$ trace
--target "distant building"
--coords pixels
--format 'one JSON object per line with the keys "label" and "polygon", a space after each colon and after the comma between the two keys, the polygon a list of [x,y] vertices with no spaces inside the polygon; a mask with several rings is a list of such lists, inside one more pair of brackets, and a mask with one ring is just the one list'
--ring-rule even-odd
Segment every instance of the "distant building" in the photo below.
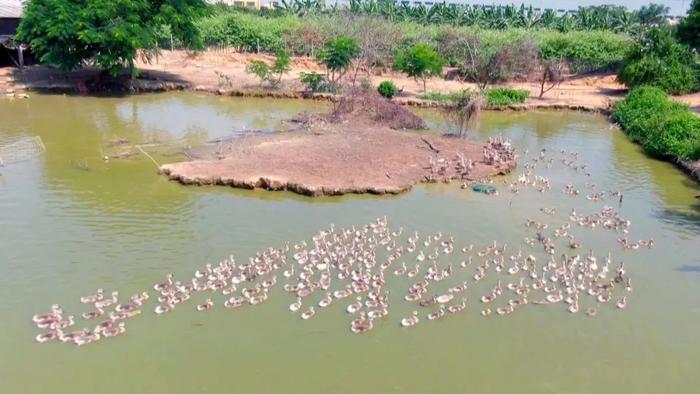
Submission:
{"label": "distant building", "polygon": [[11,38],[15,36],[22,16],[23,8],[21,0],[0,0],[0,66],[7,65],[16,65],[22,67],[25,61],[24,56],[24,46],[20,45],[14,46]]}
{"label": "distant building", "polygon": [[0,42],[6,40],[10,37],[15,35],[22,15],[22,4],[20,0],[0,0]]}
{"label": "distant building", "polygon": [[215,4],[219,3],[252,9],[259,9],[262,5],[263,1],[259,0],[207,0],[207,2],[211,4]]}

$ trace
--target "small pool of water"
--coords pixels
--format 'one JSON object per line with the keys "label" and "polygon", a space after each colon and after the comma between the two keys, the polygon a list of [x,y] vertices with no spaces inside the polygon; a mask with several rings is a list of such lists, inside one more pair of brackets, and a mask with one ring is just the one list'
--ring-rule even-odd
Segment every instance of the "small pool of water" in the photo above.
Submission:
{"label": "small pool of water", "polygon": [[[308,393],[452,393],[456,392],[523,393],[695,393],[700,385],[700,204],[700,188],[670,164],[650,159],[601,116],[571,112],[486,113],[471,138],[482,140],[495,135],[507,136],[526,159],[545,149],[548,157],[559,157],[561,150],[576,151],[591,173],[589,177],[557,163],[550,169],[539,166],[537,172],[550,178],[553,190],[543,193],[529,189],[513,196],[498,182],[499,196],[487,196],[460,189],[458,183],[423,185],[401,196],[355,196],[308,198],[288,193],[183,186],[159,176],[154,162],[142,155],[102,160],[120,149],[117,140],[143,145],[159,163],[182,160],[182,147],[227,136],[242,129],[281,130],[289,127],[284,121],[300,111],[319,111],[326,106],[318,102],[214,97],[182,92],[117,98],[92,98],[34,94],[29,100],[0,101],[0,139],[40,135],[47,150],[34,159],[0,167],[0,393],[219,393],[223,392]],[[626,309],[605,308],[594,318],[568,313],[564,307],[527,308],[508,317],[482,318],[478,298],[488,287],[477,283],[467,292],[468,304],[466,313],[405,330],[397,322],[412,309],[398,300],[411,281],[389,279],[394,301],[389,318],[365,336],[349,333],[349,316],[340,302],[307,322],[287,310],[294,297],[277,290],[264,305],[228,311],[219,306],[204,314],[194,311],[194,302],[158,318],[152,314],[152,299],[143,315],[129,321],[127,335],[81,348],[60,343],[35,344],[31,316],[58,302],[70,313],[81,313],[77,299],[101,287],[130,294],[150,288],[171,272],[188,279],[195,269],[233,254],[241,261],[264,248],[307,239],[333,222],[337,227],[366,223],[386,214],[391,226],[411,232],[451,234],[459,247],[473,242],[479,248],[495,240],[508,243],[511,252],[524,247],[523,237],[532,235],[523,224],[530,218],[557,226],[567,222],[570,209],[586,214],[600,211],[608,203],[631,221],[630,240],[654,238],[654,249],[622,250],[613,231],[571,227],[583,247],[624,262],[635,284]],[[614,200],[594,202],[585,199],[585,183],[594,182],[600,191],[619,190],[625,195],[622,207]],[[420,110],[434,130],[446,127],[438,113]],[[451,279],[455,284],[472,277],[474,269],[456,270]],[[560,191],[570,182],[583,192],[574,198]],[[557,208],[557,215],[549,218],[538,210],[543,207]],[[163,151],[147,145],[176,141]],[[523,168],[505,179],[514,180]]]}

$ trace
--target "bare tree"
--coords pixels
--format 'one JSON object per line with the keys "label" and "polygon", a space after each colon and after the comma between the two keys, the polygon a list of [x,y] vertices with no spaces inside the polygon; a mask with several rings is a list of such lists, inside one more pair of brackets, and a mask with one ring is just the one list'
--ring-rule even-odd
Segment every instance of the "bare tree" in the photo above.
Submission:
{"label": "bare tree", "polygon": [[541,64],[540,81],[540,89],[539,98],[542,98],[544,94],[560,84],[563,80],[564,70],[566,66],[565,62],[560,59],[542,59],[540,63]]}
{"label": "bare tree", "polygon": [[369,77],[375,68],[381,65],[389,64],[391,54],[398,45],[401,38],[401,33],[396,26],[381,18],[370,16],[354,16],[354,17],[338,19],[338,25],[336,26],[338,34],[347,36],[354,39],[360,48],[360,53],[358,57],[354,59],[351,68],[351,77],[352,85],[355,85],[358,74],[362,71]]}
{"label": "bare tree", "polygon": [[481,93],[472,91],[466,89],[462,91],[454,94],[448,104],[443,109],[446,118],[457,126],[458,130],[458,135],[462,137],[466,136],[469,128],[477,122],[483,106],[483,97]]}
{"label": "bare tree", "polygon": [[529,39],[521,39],[509,44],[498,47],[491,47],[487,45],[476,35],[463,37],[462,42],[466,51],[460,70],[464,80],[474,81],[482,92],[490,84],[511,79],[518,79],[527,78],[533,71],[537,64],[537,57],[538,51],[536,43]]}

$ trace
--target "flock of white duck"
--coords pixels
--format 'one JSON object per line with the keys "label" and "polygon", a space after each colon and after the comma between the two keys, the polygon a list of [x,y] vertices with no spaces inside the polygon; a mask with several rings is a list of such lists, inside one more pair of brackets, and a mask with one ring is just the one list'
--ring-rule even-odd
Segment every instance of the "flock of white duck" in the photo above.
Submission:
{"label": "flock of white duck", "polygon": [[[159,304],[147,307],[159,316],[184,307],[197,295],[205,302],[190,306],[201,312],[210,310],[219,302],[228,310],[265,303],[278,285],[293,298],[288,310],[308,321],[333,304],[342,303],[342,307],[352,318],[349,326],[353,333],[367,333],[378,323],[389,319],[390,309],[389,279],[408,281],[406,291],[392,298],[391,303],[408,302],[414,311],[407,315],[394,318],[401,327],[414,327],[424,320],[433,321],[468,311],[468,299],[481,316],[509,316],[529,306],[563,306],[568,312],[596,316],[602,307],[625,309],[633,287],[623,262],[614,262],[610,253],[602,258],[590,250],[579,254],[580,243],[571,232],[573,227],[602,228],[621,234],[619,242],[626,250],[653,246],[653,240],[631,241],[627,238],[630,222],[624,219],[612,207],[605,207],[599,212],[587,216],[571,211],[566,222],[556,227],[529,218],[524,224],[528,232],[521,245],[513,246],[495,241],[480,249],[473,245],[457,246],[452,236],[441,234],[405,234],[402,228],[393,231],[384,217],[362,226],[336,229],[333,225],[314,236],[308,245],[305,241],[264,250],[243,262],[236,261],[233,256],[215,265],[208,264],[186,280],[179,281],[170,273],[165,282],[154,285],[151,294]],[[150,296],[147,291],[120,300],[117,290],[108,294],[100,288],[95,294],[79,298],[80,302],[91,308],[80,316],[86,321],[102,320],[80,330],[69,331],[77,319],[72,315],[66,315],[60,306],[53,305],[49,313],[34,316],[33,321],[43,332],[35,337],[41,343],[52,341],[84,345],[124,334],[128,320],[142,313]],[[543,151],[524,165],[525,172],[507,185],[515,195],[529,186],[543,193],[551,188],[549,180],[533,173],[539,163],[550,167],[555,161]],[[588,183],[584,186],[591,191],[588,200],[600,201],[608,195],[622,202],[620,192],[595,192],[595,185]],[[576,155],[561,151],[563,164],[577,171],[587,173],[587,166],[576,164]],[[468,289],[488,287],[487,293],[468,297]],[[580,193],[573,185],[567,185],[562,192],[573,196]],[[552,208],[540,208],[544,217],[554,217],[557,211]],[[484,286],[487,278],[493,282]]]}

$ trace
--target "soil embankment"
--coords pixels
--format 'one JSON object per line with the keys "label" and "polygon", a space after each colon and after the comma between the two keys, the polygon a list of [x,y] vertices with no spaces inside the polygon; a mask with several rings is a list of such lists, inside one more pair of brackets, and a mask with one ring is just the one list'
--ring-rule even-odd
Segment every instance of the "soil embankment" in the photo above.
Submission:
{"label": "soil embankment", "polygon": [[[137,65],[142,72],[141,76],[132,82],[133,91],[146,92],[187,89],[224,95],[288,97],[302,97],[303,87],[298,80],[299,72],[324,72],[312,58],[294,58],[290,72],[284,76],[278,88],[274,89],[261,88],[258,79],[246,72],[247,65],[251,59],[273,60],[269,55],[210,50],[194,54],[183,51],[165,51],[151,63],[141,63]],[[507,85],[531,90],[531,96],[525,104],[509,108],[517,110],[545,108],[596,111],[606,112],[612,100],[624,96],[625,88],[616,82],[614,75],[573,76],[541,98],[537,98],[539,87],[537,83],[512,83]],[[10,89],[18,91],[27,90],[85,93],[101,93],[105,88],[100,85],[99,74],[96,70],[83,70],[63,76],[58,70],[44,66],[33,66],[20,73],[11,68],[0,69],[0,91],[4,92]],[[438,103],[417,98],[423,93],[421,84],[402,74],[382,69],[380,74],[371,76],[361,75],[358,79],[367,77],[375,87],[383,80],[392,80],[399,88],[402,94],[395,100],[403,104],[421,106],[434,106]],[[476,88],[473,84],[433,77],[428,83],[428,91],[445,93],[459,91],[465,88]],[[321,94],[316,98],[325,98]],[[697,101],[700,105],[700,96]]]}

